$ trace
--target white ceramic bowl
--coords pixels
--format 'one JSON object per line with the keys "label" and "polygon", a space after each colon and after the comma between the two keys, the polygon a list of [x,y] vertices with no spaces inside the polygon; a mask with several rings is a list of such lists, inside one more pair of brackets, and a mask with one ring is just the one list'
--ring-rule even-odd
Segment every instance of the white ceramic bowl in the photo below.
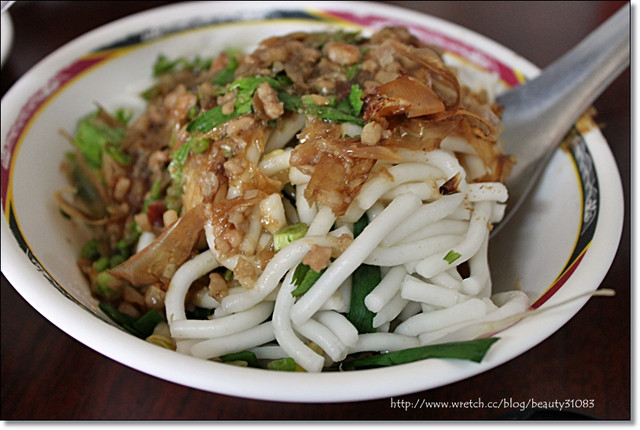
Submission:
{"label": "white ceramic bowl", "polygon": [[[496,72],[508,86],[539,73],[536,67],[516,54],[483,37],[458,26],[412,11],[376,4],[341,2],[298,3],[294,2],[210,2],[174,5],[138,14],[94,30],[53,53],[22,77],[2,99],[2,272],[25,299],[56,326],[93,349],[125,365],[166,380],[204,390],[231,395],[277,401],[334,402],[390,397],[425,390],[458,381],[495,367],[529,350],[563,325],[588,301],[586,297],[520,322],[506,330],[481,363],[434,359],[382,369],[320,374],[276,372],[231,366],[193,358],[144,342],[113,326],[101,313],[74,261],[84,238],[60,214],[52,198],[54,191],[67,185],[58,167],[69,144],[57,132],[74,129],[77,119],[94,108],[95,101],[110,109],[121,107],[143,108],[136,95],[149,86],[151,66],[160,52],[170,57],[211,55],[231,45],[249,49],[268,35],[342,27],[355,28],[403,25],[425,41],[437,44],[483,69]],[[596,289],[609,268],[620,240],[623,216],[622,190],[615,162],[599,129],[588,122],[570,150],[558,150],[531,198],[491,243],[494,291],[522,288],[537,306],[546,306]]]}

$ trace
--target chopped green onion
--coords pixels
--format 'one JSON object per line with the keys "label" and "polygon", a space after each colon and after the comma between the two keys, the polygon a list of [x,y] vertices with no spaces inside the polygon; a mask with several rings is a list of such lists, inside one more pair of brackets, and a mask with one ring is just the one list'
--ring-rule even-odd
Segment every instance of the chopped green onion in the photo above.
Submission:
{"label": "chopped green onion", "polygon": [[127,258],[123,255],[117,254],[115,255],[113,255],[109,260],[109,267],[112,268],[125,261],[126,259]]}
{"label": "chopped green onion", "polygon": [[100,257],[99,259],[94,262],[93,267],[97,272],[101,272],[111,267],[110,264],[110,259],[107,257]]}
{"label": "chopped green onion", "polygon": [[363,106],[364,102],[361,98],[364,92],[357,83],[351,86],[349,97],[349,102],[353,111],[354,115],[358,116]]}
{"label": "chopped green onion", "polygon": [[218,358],[224,362],[242,362],[246,363],[248,367],[259,367],[258,359],[254,353],[250,351],[240,351],[242,352],[231,353],[223,355]]}
{"label": "chopped green onion", "polygon": [[234,275],[233,271],[227,268],[226,270],[225,268],[223,275],[223,279],[228,282],[232,280],[234,276]]}
{"label": "chopped green onion", "polygon": [[116,298],[117,294],[117,291],[113,290],[110,284],[117,280],[114,276],[109,273],[105,271],[97,273],[96,280],[96,292],[99,296],[103,297],[108,300],[112,300]]}
{"label": "chopped green onion", "polygon": [[171,153],[170,156],[171,160],[168,167],[169,172],[174,184],[179,185],[182,180],[182,174],[184,165],[186,161],[191,150],[191,144],[192,138],[189,138],[181,147]]}
{"label": "chopped green onion", "polygon": [[195,105],[190,107],[187,113],[187,119],[191,120],[195,118],[199,111],[199,109],[197,105]]}
{"label": "chopped green onion", "polygon": [[97,239],[92,239],[85,243],[81,249],[80,253],[80,257],[92,261],[96,261],[100,258],[101,254],[99,249],[100,247],[100,243]]}
{"label": "chopped green onion", "polygon": [[271,361],[267,363],[267,367],[269,370],[284,371],[292,371],[290,372],[297,371],[298,367],[293,358],[288,357],[280,359]]}
{"label": "chopped green onion", "polygon": [[132,248],[137,242],[142,233],[142,230],[136,221],[132,221],[128,226],[126,235],[120,240],[116,243],[116,247],[119,253],[127,259],[131,254]]}
{"label": "chopped green onion", "polygon": [[282,249],[294,241],[303,237],[306,235],[308,229],[308,225],[304,223],[296,223],[284,227],[274,233],[273,240],[273,244],[274,250],[278,251]]}
{"label": "chopped green onion", "polygon": [[475,362],[481,362],[491,345],[500,339],[495,337],[491,337],[465,341],[430,345],[391,352],[354,360],[343,365],[344,370],[362,369],[403,364],[429,358],[438,358],[468,360]]}
{"label": "chopped green onion", "polygon": [[199,154],[205,152],[209,147],[210,142],[209,139],[200,139],[192,141],[191,148],[194,153]]}
{"label": "chopped green onion", "polygon": [[151,187],[150,193],[150,197],[152,201],[156,201],[160,199],[161,195],[162,187],[162,180],[159,179],[154,181]]}
{"label": "chopped green onion", "polygon": [[450,250],[445,256],[443,259],[449,264],[451,264],[461,257],[461,254],[458,253],[453,250]]}

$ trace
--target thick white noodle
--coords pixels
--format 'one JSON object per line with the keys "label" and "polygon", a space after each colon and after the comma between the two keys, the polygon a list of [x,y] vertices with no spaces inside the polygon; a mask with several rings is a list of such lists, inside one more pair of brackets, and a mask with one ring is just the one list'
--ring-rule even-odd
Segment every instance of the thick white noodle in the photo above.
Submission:
{"label": "thick white noodle", "polygon": [[477,153],[473,146],[462,137],[455,134],[451,134],[443,139],[440,144],[440,148],[444,150],[449,152],[453,152],[461,154],[477,155]]}
{"label": "thick white noodle", "polygon": [[258,164],[259,169],[267,176],[271,176],[290,167],[289,164],[290,157],[293,150],[293,148],[286,148],[284,149],[278,149],[270,153],[266,154]]}
{"label": "thick white noodle", "polygon": [[173,321],[186,320],[185,309],[185,297],[191,285],[194,281],[210,272],[219,266],[218,262],[209,251],[205,251],[182,265],[181,265],[175,273],[170,282],[165,298],[165,307],[167,319],[170,326]]}
{"label": "thick white noodle", "polygon": [[[384,209],[386,207],[385,204],[380,201],[375,202],[370,208],[365,211],[367,218],[369,222],[374,219],[377,215],[381,213]],[[394,199],[389,199],[392,200]]]}
{"label": "thick white noodle", "polygon": [[240,252],[246,255],[253,255],[257,247],[260,236],[262,232],[261,212],[259,206],[255,206],[249,215],[249,228],[238,248]]}
{"label": "thick white noodle", "polygon": [[352,229],[348,226],[347,225],[343,225],[343,226],[338,227],[328,233],[330,236],[338,238],[345,234],[352,238],[353,238],[353,233]]}
{"label": "thick white noodle", "polygon": [[505,185],[498,182],[485,182],[481,183],[472,183],[468,185],[468,197],[469,201],[474,202],[489,200],[490,201],[495,201],[503,203],[508,199],[508,193]]}
{"label": "thick white noodle", "polygon": [[410,275],[406,275],[403,281],[400,292],[401,296],[405,299],[427,304],[436,307],[447,308],[468,300],[470,297],[455,290],[422,281],[414,276]]}
{"label": "thick white noodle", "polygon": [[481,292],[486,290],[486,286],[491,282],[490,277],[490,272],[488,258],[488,251],[489,231],[487,231],[479,249],[468,261],[470,276],[463,280],[462,281],[462,291],[466,294],[473,296],[478,296]]}
{"label": "thick white noodle", "polygon": [[481,299],[473,298],[450,307],[441,309],[434,310],[430,312],[423,312],[409,318],[397,326],[394,333],[410,336],[417,336],[424,332],[436,330],[462,322],[479,318],[483,316],[487,313],[487,306]]}
{"label": "thick white noodle", "polygon": [[293,324],[294,329],[304,337],[321,347],[324,352],[336,363],[345,359],[347,354],[347,348],[340,340],[332,330],[314,319],[310,319],[299,325]]}
{"label": "thick white noodle", "polygon": [[296,288],[292,283],[293,269],[286,276],[279,290],[274,309],[272,319],[274,333],[277,341],[281,348],[300,366],[308,372],[320,372],[324,366],[325,361],[324,357],[315,352],[301,341],[294,331],[290,319],[290,310],[295,301],[292,291]]}
{"label": "thick white noodle", "polygon": [[291,185],[295,186],[308,184],[312,176],[302,173],[298,168],[291,166],[289,170],[289,181]]}
{"label": "thick white noodle", "polygon": [[202,341],[201,339],[188,339],[184,340],[176,340],[176,351],[183,354],[187,355],[191,355],[191,350],[192,346]]}
{"label": "thick white noodle", "polygon": [[352,281],[352,277],[348,277],[342,284],[334,294],[320,307],[319,311],[323,311],[332,310],[339,312],[345,313],[349,312]]}
{"label": "thick white noodle", "polygon": [[[221,304],[214,309],[213,318],[220,318],[232,314],[232,312],[228,312],[222,308]],[[239,285],[228,288],[226,296],[229,296],[237,294],[243,294],[246,290],[242,286]],[[275,301],[273,294],[270,294],[263,300],[268,301]]]}
{"label": "thick white noodle", "polygon": [[205,236],[207,243],[209,247],[209,251],[222,267],[223,266],[233,271],[237,263],[240,255],[238,254],[228,258],[224,258],[215,247],[215,237],[213,229],[212,221],[207,221],[204,226]]}
{"label": "thick white noodle", "polygon": [[316,203],[310,204],[304,196],[304,192],[308,184],[301,184],[296,186],[296,205],[299,221],[310,225],[317,214],[318,210]]}
{"label": "thick white noodle", "polygon": [[403,194],[392,201],[383,212],[378,215],[352,243],[326,270],[309,291],[294,304],[291,311],[291,317],[294,323],[300,325],[307,321],[338,288],[367,257],[393,227],[416,209],[421,203],[419,198],[411,194]]}
{"label": "thick white noodle", "polygon": [[283,207],[284,205],[286,219],[288,224],[295,224],[300,222],[298,215],[297,210],[293,204],[288,198],[284,198],[283,201]]}
{"label": "thick white noodle", "polygon": [[497,223],[501,221],[504,217],[504,216],[506,209],[506,204],[496,203],[495,202],[492,209],[492,213],[490,221],[492,223]]}
{"label": "thick white noodle", "polygon": [[306,122],[304,115],[295,113],[279,122],[278,126],[270,135],[264,149],[264,153],[269,153],[280,148],[283,148],[304,126]]}
{"label": "thick white noodle", "polygon": [[409,192],[417,195],[422,201],[432,201],[437,199],[441,196],[437,188],[426,184],[423,182],[411,182],[409,183],[405,183],[393,188],[385,193],[381,198],[381,200],[391,200],[401,194]]}
{"label": "thick white noodle", "polygon": [[364,302],[366,307],[372,312],[379,312],[397,293],[399,291],[406,272],[403,266],[397,266],[390,269],[382,279],[380,283],[365,297]]}
{"label": "thick white noodle", "polygon": [[439,187],[436,181],[444,178],[442,172],[432,166],[422,163],[404,163],[390,167],[383,172],[378,173],[366,181],[358,194],[351,203],[342,219],[349,222],[355,222],[387,192],[395,187],[403,184],[409,182],[421,181],[427,186],[435,187],[436,191]]}
{"label": "thick white noodle", "polygon": [[329,232],[335,221],[336,217],[331,208],[326,206],[318,207],[318,210],[315,216],[311,222],[308,229],[307,234],[308,236],[325,235]]}
{"label": "thick white noodle", "polygon": [[[462,278],[456,270],[457,269],[453,269],[448,271],[442,272],[428,279],[431,283],[457,291],[462,291]],[[473,294],[469,294],[469,295],[473,296]]]}
{"label": "thick white noodle", "polygon": [[423,311],[422,305],[418,302],[409,301],[405,307],[402,311],[398,316],[398,321],[405,321],[411,317]]}
{"label": "thick white noodle", "polygon": [[462,202],[465,196],[461,193],[457,193],[444,196],[430,203],[424,204],[419,208],[406,220],[389,233],[382,242],[383,246],[388,246],[396,244],[427,226],[445,218],[456,210]]}
{"label": "thick white noodle", "polygon": [[274,302],[261,302],[249,310],[217,318],[205,320],[184,320],[174,321],[170,327],[172,337],[176,339],[199,338],[199,339],[220,337],[244,331],[261,324],[271,316],[274,306]]}
{"label": "thick white noodle", "polygon": [[[283,196],[279,193],[273,193],[259,202],[259,225],[264,226],[269,233],[273,234],[287,224],[285,209],[283,202]],[[267,234],[261,234],[261,237],[265,237],[270,240],[271,236]]]}
{"label": "thick white noodle", "polygon": [[220,302],[215,299],[209,295],[209,291],[208,287],[203,287],[194,294],[193,299],[193,303],[197,306],[203,308],[210,309],[214,309],[220,306]]}
{"label": "thick white noodle", "polygon": [[464,236],[452,235],[439,235],[407,243],[403,243],[388,247],[377,247],[364,261],[366,264],[380,266],[393,266],[402,265],[417,259],[422,259],[445,250],[449,250],[462,242]]}
{"label": "thick white noodle", "polygon": [[409,301],[401,296],[398,292],[380,311],[375,314],[372,324],[375,329],[394,320],[402,311],[406,306]]}
{"label": "thick white noodle", "polygon": [[331,330],[345,346],[349,347],[354,346],[358,339],[358,330],[343,314],[333,311],[320,311],[313,317],[319,322]]}
{"label": "thick white noodle", "polygon": [[515,290],[494,295],[491,299],[497,308],[490,311],[483,317],[477,320],[467,321],[442,329],[424,333],[419,336],[421,345],[436,343],[462,341],[477,338],[484,335],[489,335],[514,322],[502,323],[503,320],[526,311],[529,307],[530,300],[526,293]]}
{"label": "thick white noodle", "polygon": [[206,359],[218,357],[225,354],[243,351],[275,340],[275,337],[272,322],[269,321],[257,326],[242,332],[212,339],[207,340],[194,344],[191,348],[190,352],[193,356]]}
{"label": "thick white noodle", "polygon": [[472,182],[474,179],[479,178],[489,173],[488,169],[484,162],[477,154],[473,154],[459,153],[458,156],[460,159],[461,164],[463,164],[467,173],[468,182]]}
{"label": "thick white noodle", "polygon": [[475,254],[481,246],[488,228],[491,214],[492,206],[491,202],[477,202],[472,215],[469,229],[465,237],[464,241],[455,247],[454,251],[461,256],[454,261],[450,262],[445,259],[448,251],[441,252],[426,258],[416,265],[415,270],[423,277],[428,278],[465,262]]}
{"label": "thick white noodle", "polygon": [[136,253],[139,252],[151,244],[156,237],[154,233],[145,231],[143,232],[142,232],[138,240],[138,242],[136,246]]}
{"label": "thick white noodle", "polygon": [[396,153],[403,158],[405,162],[418,162],[427,163],[434,166],[442,172],[447,180],[459,174],[461,180],[460,187],[461,191],[466,192],[467,183],[466,182],[467,173],[461,165],[456,157],[452,153],[442,150],[432,150],[428,151],[422,150],[414,150],[406,148],[399,148]]}
{"label": "thick white noodle", "polygon": [[249,351],[254,353],[257,359],[262,359],[273,360],[291,357],[283,350],[281,346],[277,345],[266,345],[264,346],[260,346],[249,349]]}
{"label": "thick white noodle", "polygon": [[366,334],[360,334],[357,344],[349,349],[349,353],[372,351],[385,352],[400,350],[419,346],[419,339],[415,336],[409,336],[393,333],[368,333]]}

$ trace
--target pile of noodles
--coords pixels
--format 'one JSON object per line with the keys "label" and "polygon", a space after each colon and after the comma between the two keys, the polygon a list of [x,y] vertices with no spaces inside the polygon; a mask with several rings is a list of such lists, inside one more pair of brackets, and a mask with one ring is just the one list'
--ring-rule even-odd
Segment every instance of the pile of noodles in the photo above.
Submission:
{"label": "pile of noodles", "polygon": [[[460,83],[457,70],[444,64],[441,52],[416,40],[405,28],[382,28],[370,37],[324,33],[298,33],[266,39],[250,54],[223,52],[205,68],[183,68],[161,77],[148,95],[148,110],[127,126],[119,148],[129,157],[126,166],[105,154],[99,171],[77,163],[92,179],[99,204],[87,205],[63,190],[56,196],[61,208],[73,218],[90,224],[112,253],[129,233],[133,222],[140,231],[129,258],[109,269],[115,294],[109,301],[122,312],[137,317],[152,307],[161,311],[168,322],[155,333],[181,352],[209,360],[246,349],[265,360],[291,357],[304,370],[315,373],[356,353],[392,351],[482,335],[481,324],[525,311],[530,303],[523,292],[493,294],[487,251],[492,224],[501,221],[508,194],[504,181],[514,160],[503,153],[497,141],[501,132],[500,107],[492,102],[492,89],[477,90]],[[371,330],[364,331],[351,321],[353,275],[362,265],[379,268],[381,281],[364,297],[364,305],[373,315]],[[286,78],[284,87],[265,80],[247,97],[240,89],[211,82],[234,62],[232,81],[244,78]],[[291,294],[297,287],[295,271],[302,263],[321,275],[303,295]],[[305,233],[277,250],[273,241],[287,226],[305,225]],[[324,116],[337,101],[349,99],[358,119]],[[229,118],[210,128],[200,125],[216,109]],[[95,288],[97,274],[93,264],[81,259],[80,265]],[[207,319],[192,319],[188,317],[195,308],[211,310]],[[287,105],[287,96],[304,101],[293,110]],[[365,219],[367,226],[355,237],[354,224]],[[100,109],[105,123],[115,119]],[[245,112],[236,111],[247,102],[251,107]],[[149,204],[151,191],[160,195]]]}

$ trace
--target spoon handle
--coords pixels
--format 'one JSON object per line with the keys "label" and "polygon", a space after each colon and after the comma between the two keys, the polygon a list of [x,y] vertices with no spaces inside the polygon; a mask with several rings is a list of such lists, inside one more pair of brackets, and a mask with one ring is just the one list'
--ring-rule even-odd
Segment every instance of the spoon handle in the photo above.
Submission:
{"label": "spoon handle", "polygon": [[623,70],[629,65],[630,49],[630,11],[628,3],[571,50],[548,67],[535,79],[515,88],[497,99],[504,107],[503,122],[505,126],[503,138],[505,152],[517,155],[517,162],[511,175],[517,178],[519,171],[536,162],[559,144],[565,134],[579,117]]}

